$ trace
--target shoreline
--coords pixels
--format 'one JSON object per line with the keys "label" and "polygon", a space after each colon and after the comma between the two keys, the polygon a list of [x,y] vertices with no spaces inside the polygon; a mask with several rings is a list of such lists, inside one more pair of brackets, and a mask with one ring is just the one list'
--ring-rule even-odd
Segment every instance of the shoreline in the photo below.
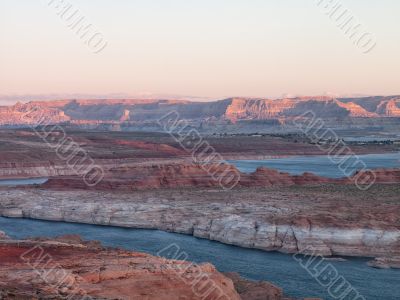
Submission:
{"label": "shoreline", "polygon": [[[307,296],[319,297],[325,299],[326,290],[318,287],[318,282],[310,283],[308,291],[302,287],[302,281],[312,279],[309,274],[302,269],[299,260],[303,258],[275,252],[270,254],[259,250],[243,249],[201,240],[194,241],[192,237],[181,237],[168,234],[145,231],[125,230],[118,228],[113,229],[107,228],[98,228],[101,226],[77,225],[73,226],[65,225],[56,226],[46,222],[36,222],[24,221],[17,223],[8,223],[3,219],[0,227],[16,239],[25,239],[29,233],[29,228],[22,233],[12,229],[14,224],[18,227],[24,224],[28,227],[38,224],[38,229],[33,232],[31,236],[50,236],[50,240],[63,235],[67,232],[75,232],[86,241],[97,240],[110,249],[123,249],[123,251],[132,251],[144,253],[151,255],[159,254],[160,249],[165,249],[165,245],[178,245],[181,252],[187,253],[187,262],[209,262],[225,275],[229,272],[239,273],[246,280],[253,282],[266,281],[280,287],[289,295],[298,299]],[[324,266],[333,266],[347,279],[353,284],[355,289],[359,291],[366,297],[375,294],[365,285],[359,285],[353,276],[352,270],[357,270],[369,278],[377,278],[378,285],[383,282],[381,278],[395,277],[399,274],[397,270],[377,271],[367,265],[369,258],[348,257],[346,261],[337,258],[326,259],[321,265],[321,271]],[[291,270],[297,273],[296,277],[291,276],[286,279],[286,274]],[[164,251],[167,259],[171,259],[168,251]],[[225,262],[220,263],[219,252]],[[113,244],[115,239],[119,240],[118,244]],[[305,261],[312,258],[305,257]],[[395,287],[394,282],[389,284]],[[147,246],[150,242],[153,246]]]}
{"label": "shoreline", "polygon": [[[287,253],[300,253],[313,250],[316,255],[328,256],[377,257],[393,257],[400,256],[400,230],[398,226],[387,221],[371,219],[370,207],[364,207],[365,213],[357,223],[346,221],[341,215],[341,209],[337,209],[337,215],[334,220],[330,207],[325,204],[320,208],[314,204],[307,194],[299,198],[298,193],[309,188],[290,187],[285,189],[280,187],[275,189],[248,189],[236,190],[228,194],[215,189],[204,189],[200,191],[192,191],[188,189],[123,192],[118,193],[101,191],[25,189],[0,189],[2,201],[0,216],[87,224],[113,226],[124,228],[149,229],[184,234],[246,248]],[[390,206],[376,210],[377,218],[386,218],[382,215]],[[397,194],[396,187],[381,186],[385,189],[391,188],[394,198]],[[231,199],[231,207],[226,207],[226,197]],[[358,205],[352,208],[354,214],[359,214]],[[325,186],[334,189],[341,191],[340,187]],[[348,208],[344,207],[344,214],[349,214]],[[250,200],[243,200],[243,196],[247,196]],[[275,198],[266,202],[267,197]],[[331,197],[328,191],[325,197]],[[389,215],[396,212],[385,212]],[[332,206],[337,206],[333,200]]]}
{"label": "shoreline", "polygon": [[[72,176],[77,174],[74,171],[69,169],[67,165],[63,164],[58,164],[48,161],[37,161],[35,162],[14,162],[0,163],[0,180],[14,180],[50,178],[60,176]],[[189,164],[193,163],[193,158],[189,155],[169,159],[161,158],[156,158],[140,160],[133,159],[129,160],[117,159],[98,159],[94,161],[106,170],[114,168],[115,166],[126,167],[144,167],[151,166],[155,164],[163,165],[174,164]],[[257,161],[304,157],[330,157],[327,153],[320,152],[310,153],[286,154],[279,155],[263,154],[236,154],[222,153],[223,161],[229,164],[233,161]],[[353,154],[360,156],[369,155],[400,154],[398,150],[394,151],[360,151]],[[217,163],[220,161],[211,161],[208,163]],[[350,156],[343,154],[338,154],[338,156]],[[77,165],[78,168],[83,166]],[[391,169],[389,167],[383,169]]]}
{"label": "shoreline", "polygon": [[[145,230],[180,235],[197,239],[204,240],[242,249],[246,249],[250,250],[261,251],[267,253],[277,253],[289,256],[292,256],[296,254],[303,254],[298,252],[291,253],[283,252],[276,250],[265,250],[257,248],[247,247],[242,245],[230,244],[226,243],[216,240],[212,240],[204,237],[196,236],[192,234],[165,230],[166,229],[151,228],[129,227],[118,225],[107,225],[103,224],[89,223],[74,221],[54,220],[44,219],[25,217],[12,217],[4,216],[0,215],[0,218],[11,219],[9,220],[18,219],[55,223],[72,224],[76,225],[93,226],[101,228],[109,228],[124,229],[139,230],[137,231]],[[323,258],[328,261],[334,261],[345,262],[348,260],[353,259],[372,260],[376,258],[375,256],[365,256],[337,255],[332,255],[330,256],[324,256]],[[0,228],[0,232],[5,231]],[[44,236],[44,238],[52,238],[50,237]],[[19,241],[23,241],[26,239],[22,239]],[[36,236],[31,237],[36,239]],[[70,234],[75,235],[74,232]]]}

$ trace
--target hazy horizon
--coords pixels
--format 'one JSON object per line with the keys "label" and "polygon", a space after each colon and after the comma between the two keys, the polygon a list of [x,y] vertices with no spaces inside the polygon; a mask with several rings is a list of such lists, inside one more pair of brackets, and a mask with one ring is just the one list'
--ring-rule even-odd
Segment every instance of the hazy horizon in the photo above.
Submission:
{"label": "hazy horizon", "polygon": [[377,96],[391,96],[398,97],[398,94],[380,95],[349,94],[335,95],[326,93],[318,95],[293,95],[285,94],[280,97],[272,97],[264,96],[266,97],[238,96],[230,96],[218,98],[212,98],[178,95],[125,95],[121,93],[119,94],[108,94],[104,95],[86,94],[72,94],[56,95],[52,94],[30,95],[0,95],[0,105],[6,106],[13,105],[19,102],[21,103],[25,103],[33,101],[47,101],[78,100],[118,99],[156,99],[177,100],[199,102],[209,102],[233,98],[246,98],[275,99],[277,100],[285,98],[312,97],[325,96],[335,98],[357,98]]}
{"label": "hazy horizon", "polygon": [[51,95],[126,95],[131,98],[140,95],[167,95],[200,99],[204,101],[227,98],[232,96],[278,98],[287,95],[399,95],[400,79],[397,73],[400,68],[400,61],[397,57],[400,49],[400,38],[397,33],[397,13],[400,8],[399,1],[389,0],[367,5],[357,0],[341,0],[342,5],[349,9],[366,30],[376,36],[377,46],[368,53],[362,53],[354,45],[313,0],[301,2],[290,0],[284,2],[255,0],[251,2],[238,0],[230,1],[158,0],[150,1],[140,0],[116,2],[108,0],[92,1],[67,1],[85,17],[107,39],[107,45],[101,53],[94,54],[57,14],[57,10],[48,5],[49,0],[34,1],[22,0],[18,1],[4,0],[0,2],[0,43],[7,46],[0,48],[0,104],[25,100],[25,96],[47,99]]}

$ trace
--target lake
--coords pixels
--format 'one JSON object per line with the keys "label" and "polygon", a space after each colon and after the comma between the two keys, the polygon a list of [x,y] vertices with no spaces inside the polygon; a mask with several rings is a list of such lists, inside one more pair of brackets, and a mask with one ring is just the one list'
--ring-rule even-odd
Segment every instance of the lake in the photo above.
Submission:
{"label": "lake", "polygon": [[47,178],[30,178],[26,179],[12,179],[0,180],[0,186],[10,186],[29,185],[42,184],[46,182],[49,179]]}
{"label": "lake", "polygon": [[[227,162],[234,165],[242,172],[247,173],[254,172],[259,167],[266,167],[289,173],[293,175],[300,175],[306,172],[310,172],[320,176],[331,178],[338,178],[345,177],[345,175],[338,167],[339,163],[335,163],[327,156],[294,156],[292,157],[278,158],[262,160],[231,160]],[[376,154],[358,155],[357,158],[365,164],[369,169],[386,168],[400,168],[400,153],[388,153],[386,154]],[[357,170],[357,166],[346,165],[348,172],[353,174]]]}
{"label": "lake", "polygon": [[[190,262],[212,262],[221,272],[238,272],[244,277],[255,280],[266,280],[274,283],[283,288],[286,294],[295,297],[304,297],[308,296],[319,297],[326,299],[335,299],[328,296],[327,291],[322,287],[294,260],[292,256],[275,252],[268,252],[225,245],[221,243],[179,234],[168,233],[155,230],[143,230],[56,222],[22,219],[10,219],[0,217],[0,228],[13,238],[25,238],[31,236],[46,236],[51,237],[67,234],[78,234],[89,240],[98,240],[107,246],[117,247],[149,253],[155,255],[164,248],[173,243],[177,244],[180,248],[188,254]],[[367,258],[349,258],[344,262],[330,262],[338,271],[347,280],[368,300],[400,300],[400,270],[381,270],[366,266]]]}

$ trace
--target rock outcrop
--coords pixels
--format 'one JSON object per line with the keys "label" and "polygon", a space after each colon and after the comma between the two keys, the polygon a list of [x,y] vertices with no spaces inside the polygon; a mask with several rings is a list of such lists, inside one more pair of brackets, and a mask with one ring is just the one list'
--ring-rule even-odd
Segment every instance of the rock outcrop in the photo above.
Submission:
{"label": "rock outcrop", "polygon": [[[373,170],[374,177],[374,181],[377,183],[396,184],[400,183],[400,169],[377,169]],[[362,172],[358,172],[349,180],[351,180],[358,176],[363,176],[363,173],[367,175],[366,171],[360,171]]]}
{"label": "rock outcrop", "polygon": [[25,162],[15,163],[10,163],[4,162],[0,163],[0,178],[2,179],[35,178],[43,178],[57,176],[71,176],[76,175],[75,171],[69,168],[65,164],[55,165],[50,162],[46,161],[34,163]]}
{"label": "rock outcrop", "polygon": [[400,269],[400,256],[398,257],[380,257],[376,258],[368,263],[369,266],[376,268],[383,269],[387,269],[391,268],[396,269]]}
{"label": "rock outcrop", "polygon": [[19,103],[10,107],[0,107],[0,125],[13,125],[45,123],[61,123],[68,122],[82,125],[86,124],[121,123],[143,124],[150,122],[156,123],[161,117],[172,111],[177,112],[182,119],[195,120],[202,122],[228,121],[234,123],[240,120],[277,120],[277,124],[286,123],[294,117],[303,115],[306,111],[312,111],[319,117],[326,119],[400,117],[400,96],[387,97],[337,98],[316,96],[314,97],[304,97],[277,99],[277,100],[257,98],[232,98],[211,102],[199,102],[168,100],[136,99],[71,100],[51,101],[33,101],[26,104]]}
{"label": "rock outcrop", "polygon": [[[211,187],[228,188],[288,186],[297,185],[311,185],[331,183],[338,184],[369,184],[373,182],[377,183],[390,184],[400,183],[400,169],[379,169],[373,172],[373,177],[368,173],[362,171],[349,178],[336,179],[332,179],[319,176],[307,172],[302,175],[291,175],[287,173],[263,167],[259,167],[255,172],[249,174],[240,172],[236,167],[228,164],[204,164],[175,163],[173,164],[166,164],[139,166],[129,166],[110,168],[106,169],[104,179],[95,186],[88,186],[79,176],[66,176],[52,177],[42,186],[46,188],[71,189],[121,190],[136,190],[170,188],[178,188],[193,187],[198,188]],[[364,179],[364,177],[368,179],[365,183],[356,178]]]}
{"label": "rock outcrop", "polygon": [[236,291],[231,280],[220,273],[210,264],[195,265],[185,261],[168,260],[142,253],[96,247],[91,243],[75,241],[71,243],[62,239],[61,240],[21,241],[0,241],[0,299],[125,299],[162,300],[191,299],[195,300],[208,299],[220,299],[241,300],[240,295]]}
{"label": "rock outcrop", "polygon": [[282,289],[267,282],[255,282],[247,280],[234,273],[222,274],[217,271],[213,265],[206,263],[200,265],[184,261],[171,260],[146,254],[118,249],[110,249],[102,247],[100,243],[93,241],[84,241],[78,236],[63,236],[54,239],[40,238],[25,240],[14,240],[0,241],[0,298],[5,300],[12,299],[83,299],[104,300],[108,299],[151,300],[290,300],[293,298],[285,297]]}
{"label": "rock outcrop", "polygon": [[376,185],[370,189],[367,195],[353,186],[322,185],[318,187],[307,188],[299,186],[255,189],[237,189],[230,191],[219,189],[172,189],[118,192],[73,190],[13,189],[0,189],[0,216],[83,223],[146,229],[157,229],[172,232],[187,234],[228,244],[268,251],[278,251],[286,253],[295,253],[299,252],[324,255],[387,257],[400,256],[400,207],[398,201],[398,190],[396,185]]}
{"label": "rock outcrop", "polygon": [[239,274],[235,273],[225,273],[224,275],[232,280],[236,290],[237,290],[243,300],[254,300],[277,299],[283,299],[284,295],[282,289],[270,283],[264,281],[258,282],[246,280],[242,278]]}
{"label": "rock outcrop", "polygon": [[119,167],[107,170],[104,179],[95,186],[88,186],[79,176],[59,177],[52,177],[42,186],[46,188],[76,189],[117,190],[137,190],[150,189],[194,187],[198,188],[211,187],[263,187],[280,186],[301,185],[325,183],[332,183],[337,181],[321,177],[308,173],[301,175],[292,175],[274,170],[261,167],[254,172],[250,174],[241,173],[233,166],[226,164],[209,164],[205,165],[185,164],[164,164],[160,165],[124,167]]}
{"label": "rock outcrop", "polygon": [[9,239],[9,237],[4,233],[6,232],[0,231],[0,240],[2,240]]}
{"label": "rock outcrop", "polygon": [[148,150],[153,151],[166,158],[172,156],[184,156],[188,154],[182,149],[180,149],[164,144],[159,144],[140,141],[116,140],[114,141],[115,145],[121,145],[134,148],[135,149],[144,150]]}

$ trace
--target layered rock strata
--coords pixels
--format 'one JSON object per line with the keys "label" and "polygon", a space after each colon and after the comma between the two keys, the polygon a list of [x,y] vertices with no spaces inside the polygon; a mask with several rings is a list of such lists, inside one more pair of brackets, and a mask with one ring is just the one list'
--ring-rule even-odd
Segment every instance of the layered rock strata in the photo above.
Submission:
{"label": "layered rock strata", "polygon": [[13,240],[0,238],[0,298],[5,300],[12,299],[83,299],[104,300],[108,299],[145,300],[285,300],[292,300],[284,296],[282,289],[267,282],[254,282],[243,279],[237,274],[230,273],[224,275],[218,272],[213,265],[207,263],[199,265],[183,261],[171,260],[146,254],[118,249],[110,249],[102,247],[100,243],[91,241],[82,241],[79,236],[63,236],[51,240],[44,238],[25,240]]}
{"label": "layered rock strata", "polygon": [[62,123],[69,122],[81,125],[85,124],[120,123],[129,122],[143,124],[147,122],[155,122],[170,112],[177,112],[182,119],[193,120],[206,123],[220,121],[236,122],[240,120],[275,120],[279,123],[289,123],[294,117],[305,115],[310,111],[314,112],[319,117],[326,119],[343,119],[400,117],[400,96],[353,98],[337,98],[320,96],[308,97],[287,98],[275,100],[258,98],[232,98],[210,102],[200,102],[148,99],[108,99],[47,101],[34,101],[24,104],[19,103],[8,107],[0,107],[0,125],[15,125],[45,123]]}
{"label": "layered rock strata", "polygon": [[117,190],[130,190],[191,187],[201,188],[208,187],[261,187],[299,185],[326,183],[336,181],[321,177],[308,173],[299,176],[261,167],[254,172],[250,174],[241,173],[233,166],[226,164],[208,164],[204,165],[183,163],[181,164],[167,164],[144,166],[129,166],[112,168],[105,171],[103,180],[94,186],[87,185],[82,179],[77,176],[62,177],[50,178],[43,186],[47,188],[82,189],[87,189],[106,190],[110,189]]}
{"label": "layered rock strata", "polygon": [[400,256],[400,209],[397,186],[382,186],[378,185],[369,191],[368,196],[354,187],[330,186],[303,188],[238,189],[234,191],[224,191],[219,189],[187,190],[182,189],[143,191],[125,193],[75,190],[76,191],[29,189],[0,190],[0,216],[95,224],[134,228],[155,229],[191,235],[233,245],[270,251],[274,250],[286,253],[302,252],[327,256],[334,255],[352,256],[389,257]]}
{"label": "layered rock strata", "polygon": [[366,171],[362,171],[349,178],[335,179],[331,179],[315,175],[311,173],[305,173],[301,175],[291,175],[287,173],[263,167],[258,168],[255,172],[249,174],[238,171],[234,166],[226,164],[206,164],[206,165],[183,163],[177,163],[173,164],[156,164],[144,166],[129,166],[110,168],[105,170],[103,180],[94,186],[88,185],[79,176],[56,177],[50,178],[43,186],[47,188],[113,190],[135,190],[169,188],[176,188],[193,187],[197,188],[214,187],[219,187],[226,188],[288,186],[295,185],[311,185],[331,183],[342,184],[358,184],[368,186],[374,183],[392,184],[400,183],[400,169],[382,169],[374,170],[372,175]]}
{"label": "layered rock strata", "polygon": [[190,299],[196,300],[205,299],[220,299],[241,300],[240,296],[236,291],[231,280],[220,273],[210,264],[194,265],[187,262],[165,259],[141,253],[95,247],[91,243],[63,241],[16,241],[0,241],[0,291],[1,299],[117,299],[163,300]]}

